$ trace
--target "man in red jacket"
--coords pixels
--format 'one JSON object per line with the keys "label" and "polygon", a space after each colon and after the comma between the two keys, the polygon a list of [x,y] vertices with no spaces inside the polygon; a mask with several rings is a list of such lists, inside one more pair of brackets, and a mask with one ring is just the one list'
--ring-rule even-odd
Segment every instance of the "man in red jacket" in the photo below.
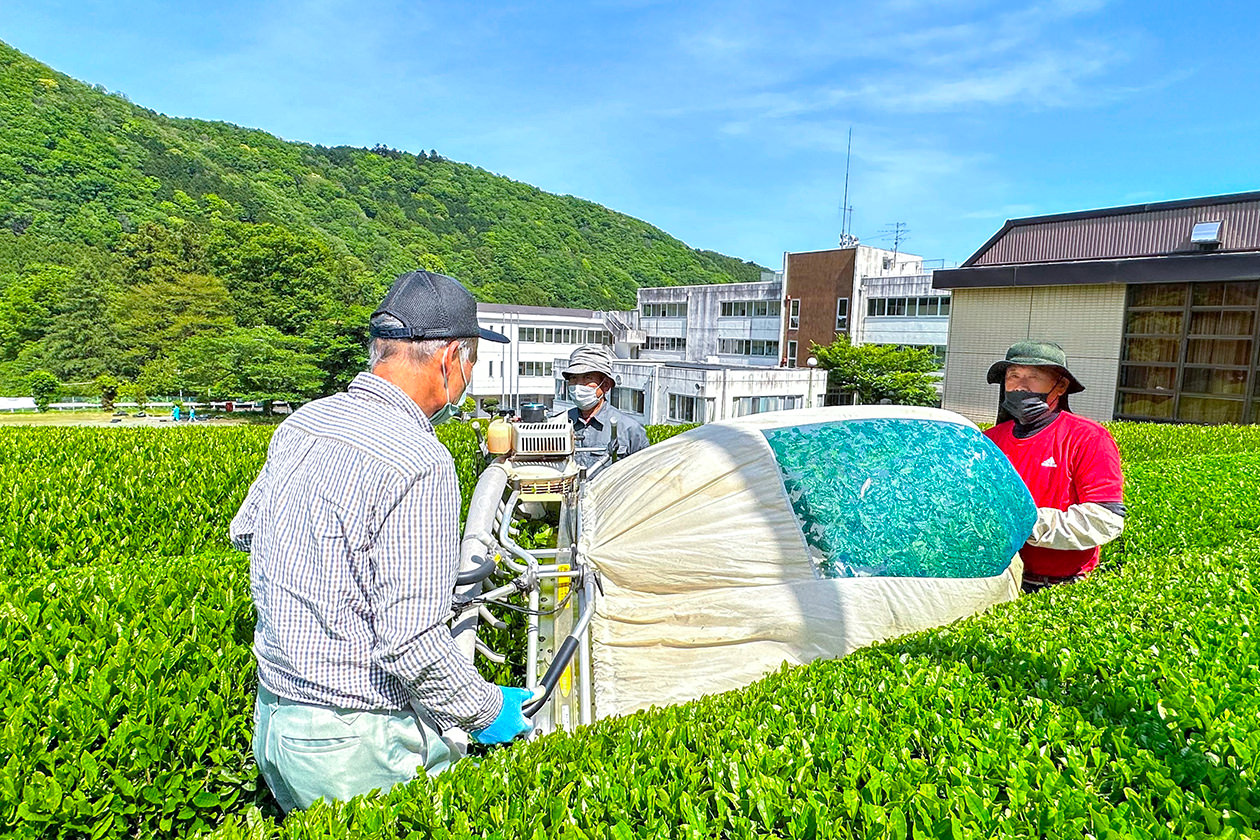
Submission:
{"label": "man in red jacket", "polygon": [[1065,353],[1057,343],[1028,340],[1011,346],[1004,360],[994,363],[988,371],[987,382],[1002,385],[996,425],[984,433],[1005,453],[1027,485],[1039,510],[1033,534],[1020,552],[1024,565],[1024,592],[1034,592],[1051,585],[1080,581],[1098,565],[1100,546],[1118,537],[1124,527],[1123,480],[1118,449],[1110,433],[1098,423],[1071,413],[1067,397],[1085,388],[1067,369]]}

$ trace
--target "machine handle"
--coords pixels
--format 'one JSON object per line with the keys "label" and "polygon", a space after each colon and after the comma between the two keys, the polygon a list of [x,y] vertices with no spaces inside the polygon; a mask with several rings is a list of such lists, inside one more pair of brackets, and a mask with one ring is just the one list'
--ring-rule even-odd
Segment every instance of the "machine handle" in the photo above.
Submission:
{"label": "machine handle", "polygon": [[485,580],[497,567],[497,560],[492,556],[488,556],[483,558],[481,563],[477,567],[460,572],[457,576],[456,581],[456,586],[464,586]]}
{"label": "machine handle", "polygon": [[563,642],[555,658],[542,679],[540,685],[544,692],[541,697],[527,705],[522,705],[522,711],[525,716],[531,717],[541,710],[549,699],[564,670],[569,664],[579,644],[578,638],[571,634]]}

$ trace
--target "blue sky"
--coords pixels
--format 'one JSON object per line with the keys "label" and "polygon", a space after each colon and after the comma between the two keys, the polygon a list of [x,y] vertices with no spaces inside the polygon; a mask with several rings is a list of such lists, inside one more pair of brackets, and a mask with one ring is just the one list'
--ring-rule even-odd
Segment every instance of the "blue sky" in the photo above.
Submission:
{"label": "blue sky", "polygon": [[0,39],[76,78],[126,93],[134,102],[171,115],[225,120],[307,142],[431,150],[558,193],[575,194],[648,221],[690,244],[779,267],[783,251],[832,248],[840,231],[847,133],[852,128],[851,229],[866,244],[892,246],[881,234],[899,221],[909,228],[903,250],[952,263],[965,259],[1010,217],[1260,189],[1260,61],[1256,44],[1260,4],[1166,2],[926,0],[681,3],[640,0],[535,3],[338,0],[131,2],[127,0],[32,0],[0,4]]}

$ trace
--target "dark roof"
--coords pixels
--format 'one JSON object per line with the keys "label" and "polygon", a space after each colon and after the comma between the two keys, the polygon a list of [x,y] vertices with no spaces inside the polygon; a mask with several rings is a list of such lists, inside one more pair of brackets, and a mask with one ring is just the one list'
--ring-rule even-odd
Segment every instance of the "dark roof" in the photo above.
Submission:
{"label": "dark roof", "polygon": [[1208,282],[1238,282],[1253,281],[1260,277],[1260,252],[1236,253],[1204,252],[1200,253],[1113,260],[1089,260],[999,265],[986,265],[934,271],[933,288],[940,289],[1117,284]]}
{"label": "dark roof", "polygon": [[1197,221],[1222,221],[1221,242],[1216,252],[1260,251],[1260,191],[1134,205],[1031,217],[1010,220],[959,268],[1091,260],[1110,260],[1196,253],[1203,253],[1189,242],[1191,228]]}

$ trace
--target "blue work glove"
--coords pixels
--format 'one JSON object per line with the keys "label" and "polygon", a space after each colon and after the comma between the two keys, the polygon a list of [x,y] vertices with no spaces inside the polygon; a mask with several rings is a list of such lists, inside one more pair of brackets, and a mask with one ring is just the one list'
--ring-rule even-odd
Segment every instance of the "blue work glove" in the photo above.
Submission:
{"label": "blue work glove", "polygon": [[532,727],[532,723],[525,718],[522,706],[534,696],[532,691],[522,688],[496,686],[502,694],[502,707],[498,715],[490,725],[482,729],[470,731],[471,739],[482,744],[496,744],[509,742],[521,735],[528,733]]}

